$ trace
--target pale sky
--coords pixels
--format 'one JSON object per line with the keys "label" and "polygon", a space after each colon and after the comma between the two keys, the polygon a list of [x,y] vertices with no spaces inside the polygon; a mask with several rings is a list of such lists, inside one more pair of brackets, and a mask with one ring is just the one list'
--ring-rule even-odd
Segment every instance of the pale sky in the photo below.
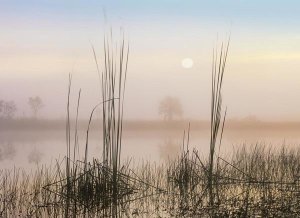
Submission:
{"label": "pale sky", "polygon": [[[210,70],[213,48],[217,42],[226,41],[231,32],[231,42],[224,84],[224,103],[228,108],[228,117],[242,117],[254,115],[261,119],[270,120],[300,120],[300,2],[295,0],[282,1],[234,0],[203,1],[199,0],[155,0],[149,1],[125,0],[119,1],[89,0],[35,0],[2,0],[0,10],[0,99],[14,100],[18,106],[20,117],[23,113],[30,117],[27,101],[28,97],[38,95],[44,100],[45,107],[42,113],[43,117],[65,117],[68,72],[73,72],[73,85],[72,100],[75,107],[78,88],[82,87],[82,103],[81,116],[85,118],[96,103],[100,100],[98,80],[90,43],[95,45],[101,63],[103,33],[105,29],[104,9],[107,15],[107,23],[113,27],[117,39],[119,35],[119,26],[123,27],[130,42],[131,51],[129,61],[128,83],[126,92],[125,119],[147,119],[158,118],[158,102],[166,95],[178,97],[183,102],[184,118],[209,119],[210,91]],[[184,58],[191,58],[194,63],[192,68],[184,69],[181,64]]]}

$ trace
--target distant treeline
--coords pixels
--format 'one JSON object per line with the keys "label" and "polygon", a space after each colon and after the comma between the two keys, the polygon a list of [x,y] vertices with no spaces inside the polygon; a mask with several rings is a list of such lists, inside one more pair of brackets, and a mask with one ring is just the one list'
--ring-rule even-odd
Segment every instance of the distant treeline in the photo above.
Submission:
{"label": "distant treeline", "polygon": [[[123,125],[124,130],[145,131],[159,131],[178,130],[182,130],[187,129],[189,122],[192,130],[202,129],[205,130],[209,130],[210,126],[210,122],[203,120],[177,120],[172,121],[150,120],[125,120]],[[18,130],[20,131],[25,130],[41,130],[46,131],[65,130],[66,125],[66,121],[62,119],[32,119],[28,118],[10,119],[4,119],[0,118],[0,130],[4,131],[13,130],[11,131]],[[225,129],[229,130],[234,129],[239,129],[237,130],[246,129],[265,129],[272,130],[276,129],[280,130],[289,129],[300,130],[300,122],[294,121],[277,121],[269,122],[271,121],[248,120],[227,120],[225,124]],[[84,132],[87,128],[88,124],[88,120],[79,120],[77,129]],[[91,125],[91,129],[102,129],[102,120],[98,119],[94,119]],[[75,130],[75,120],[71,120],[71,125]]]}

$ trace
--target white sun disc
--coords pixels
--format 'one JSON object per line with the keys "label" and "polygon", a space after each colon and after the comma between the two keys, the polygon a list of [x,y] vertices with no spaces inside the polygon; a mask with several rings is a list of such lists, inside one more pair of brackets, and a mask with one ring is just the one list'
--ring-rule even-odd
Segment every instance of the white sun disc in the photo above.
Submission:
{"label": "white sun disc", "polygon": [[192,68],[194,63],[192,59],[190,58],[186,58],[182,60],[182,67],[188,69],[188,68]]}

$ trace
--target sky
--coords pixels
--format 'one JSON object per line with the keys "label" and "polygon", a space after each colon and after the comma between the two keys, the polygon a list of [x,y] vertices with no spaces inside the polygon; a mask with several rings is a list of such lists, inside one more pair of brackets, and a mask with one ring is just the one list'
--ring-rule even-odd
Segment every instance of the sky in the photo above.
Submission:
{"label": "sky", "polygon": [[[176,96],[182,103],[185,119],[209,119],[212,50],[231,37],[230,47],[223,88],[224,104],[228,109],[228,116],[232,118],[242,118],[251,115],[263,120],[300,120],[300,2],[295,0],[280,1],[217,0],[206,1],[198,0],[154,0],[150,1],[124,0],[120,1],[82,0],[29,0],[25,1],[1,0],[0,15],[0,99],[15,101],[18,107],[18,116],[32,116],[27,103],[29,97],[39,95],[43,100],[45,105],[40,116],[52,118],[64,118],[66,113],[67,84],[69,72],[73,75],[72,102],[74,114],[78,89],[82,88],[82,106],[80,112],[81,117],[87,117],[92,109],[100,100],[100,89],[91,46],[94,45],[99,58],[100,68],[103,58],[103,35],[108,28],[112,27],[115,39],[119,39],[121,26],[125,31],[125,35],[130,44],[129,68],[125,101],[125,119],[158,119],[158,103],[166,96]],[[182,67],[182,60],[187,58],[193,60],[193,67],[187,68]]]}

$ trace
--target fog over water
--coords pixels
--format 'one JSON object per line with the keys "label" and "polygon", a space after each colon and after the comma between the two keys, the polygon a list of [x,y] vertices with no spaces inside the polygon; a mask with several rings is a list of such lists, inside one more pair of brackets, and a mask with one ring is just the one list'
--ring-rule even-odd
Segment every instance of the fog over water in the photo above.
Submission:
{"label": "fog over water", "polygon": [[[221,150],[224,154],[245,143],[249,145],[257,143],[272,144],[275,148],[281,145],[296,146],[299,142],[300,98],[300,30],[299,3],[292,1],[283,5],[276,2],[269,4],[259,1],[217,1],[220,7],[216,8],[210,1],[187,1],[179,7],[179,1],[121,1],[92,1],[87,5],[85,1],[32,1],[3,1],[0,10],[0,23],[1,27],[0,42],[0,98],[1,104],[14,102],[16,107],[14,114],[0,115],[0,161],[3,168],[18,166],[29,168],[63,158],[66,150],[65,133],[65,123],[67,98],[68,76],[72,73],[72,83],[70,99],[70,111],[71,119],[75,120],[78,91],[82,89],[79,113],[79,118],[83,123],[80,132],[80,146],[84,148],[88,118],[94,106],[102,100],[96,66],[91,45],[95,47],[100,69],[104,68],[103,43],[104,35],[112,26],[113,38],[116,42],[121,39],[120,26],[124,29],[125,39],[129,41],[130,49],[124,108],[124,118],[128,123],[124,127],[122,158],[133,157],[136,162],[140,160],[163,161],[175,156],[182,148],[183,132],[191,121],[190,148],[197,147],[204,155],[208,150],[211,95],[211,68],[213,48],[220,48],[222,42],[231,37],[223,87],[223,104],[227,109],[227,118]],[[174,129],[171,124],[164,129],[157,128],[163,125],[166,114],[160,114],[160,103],[168,96],[180,105],[172,120],[182,123]],[[101,129],[93,128],[88,156],[101,158]],[[42,100],[43,106],[36,115],[28,103],[29,98],[39,96]],[[95,112],[94,119],[101,119],[101,109]]]}
{"label": "fog over water", "polygon": [[[66,154],[66,149],[65,132],[62,130],[37,130],[33,131],[20,130],[12,131],[14,130],[4,131],[2,130],[0,134],[0,160],[2,169],[11,169],[14,167],[23,167],[28,170],[44,164],[49,166],[55,164],[57,160],[62,160]],[[183,125],[182,130],[179,128],[168,130],[159,130],[143,128],[126,130],[125,128],[122,146],[122,158],[125,162],[128,158],[133,158],[133,162],[136,164],[142,161],[154,161],[162,163],[176,157],[176,156],[183,148],[183,129],[188,127]],[[235,149],[241,148],[244,145],[249,148],[257,144],[272,146],[275,150],[284,145],[290,147],[294,147],[299,146],[300,139],[299,134],[300,127],[295,127],[282,128],[278,127],[268,128],[251,128],[245,126],[242,128],[229,128],[225,129],[220,153],[227,156]],[[191,127],[189,149],[197,148],[202,156],[207,156],[209,147],[209,129],[205,127],[193,129],[193,124]],[[92,129],[89,147],[89,158],[101,158],[102,152],[102,138],[100,129]],[[80,156],[84,154],[86,134],[85,130],[79,132]]]}

